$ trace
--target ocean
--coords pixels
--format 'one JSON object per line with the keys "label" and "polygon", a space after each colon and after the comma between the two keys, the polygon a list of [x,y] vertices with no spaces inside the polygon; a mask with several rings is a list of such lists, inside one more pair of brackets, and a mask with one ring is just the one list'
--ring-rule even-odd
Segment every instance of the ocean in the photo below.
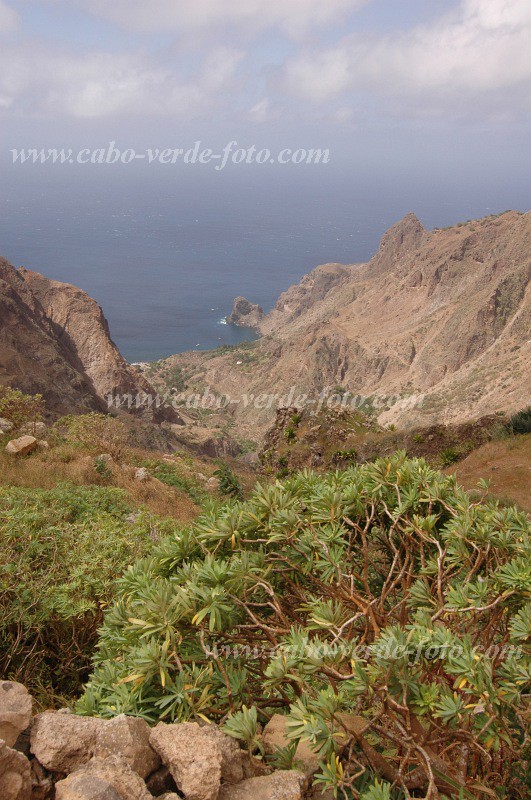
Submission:
{"label": "ocean", "polygon": [[128,361],[150,361],[191,349],[208,349],[253,338],[253,332],[224,323],[236,296],[241,295],[269,310],[280,293],[317,265],[326,262],[354,263],[367,260],[375,252],[384,230],[412,209],[429,228],[502,210],[488,207],[484,197],[453,202],[443,195],[427,198],[402,191],[362,190],[337,176],[331,185],[306,172],[302,179],[264,184],[248,175],[217,181],[205,175],[177,185],[164,178],[79,181],[34,176],[2,193],[0,200],[0,253],[16,266],[24,265],[49,277],[78,285],[99,302],[109,322],[112,337]]}

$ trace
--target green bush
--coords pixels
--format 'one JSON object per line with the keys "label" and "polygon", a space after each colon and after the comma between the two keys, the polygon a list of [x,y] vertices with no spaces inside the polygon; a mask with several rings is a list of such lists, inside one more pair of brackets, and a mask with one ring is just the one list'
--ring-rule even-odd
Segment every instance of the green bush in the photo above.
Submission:
{"label": "green bush", "polygon": [[523,410],[522,410],[511,417],[507,425],[509,432],[515,434],[526,434],[531,433],[531,406],[530,406]]}
{"label": "green bush", "polygon": [[28,422],[36,422],[41,420],[44,412],[44,402],[41,395],[28,395],[12,387],[0,385],[0,417],[6,419],[12,423],[15,430]]}
{"label": "green bush", "polygon": [[460,460],[460,453],[456,449],[451,447],[446,447],[441,453],[441,462],[443,467],[450,466]]}
{"label": "green bush", "polygon": [[130,432],[124,424],[111,416],[94,412],[81,415],[71,415],[60,418],[54,425],[54,432],[57,438],[65,438],[79,444],[96,452],[109,454],[115,459],[120,460],[124,457],[131,443]]}
{"label": "green bush", "polygon": [[253,746],[256,725],[278,712],[288,715],[289,736],[308,743],[319,754],[321,788],[345,789],[344,797],[356,797],[369,786],[370,797],[399,796],[482,797],[491,784],[504,787],[507,797],[527,797],[521,772],[525,769],[526,727],[529,716],[531,608],[531,552],[527,517],[513,508],[502,508],[491,502],[473,502],[452,477],[440,474],[423,461],[402,454],[326,475],[304,472],[270,486],[258,486],[249,501],[210,509],[190,528],[165,540],[149,557],[138,562],[119,580],[117,601],[106,615],[95,659],[95,669],[77,711],[109,717],[123,712],[154,720],[209,719],[228,723],[227,731]]}
{"label": "green bush", "polygon": [[226,465],[222,464],[219,468],[215,470],[214,474],[219,480],[219,485],[220,493],[226,496],[241,500],[243,496],[242,487],[237,475]]}
{"label": "green bush", "polygon": [[0,675],[20,680],[44,703],[53,703],[54,696],[71,697],[78,694],[90,671],[90,662],[104,608],[112,599],[114,579],[133,561],[148,551],[153,544],[151,518],[142,514],[135,523],[126,523],[125,518],[131,509],[124,493],[115,488],[62,485],[52,490],[0,487],[0,534],[2,545],[0,573]]}

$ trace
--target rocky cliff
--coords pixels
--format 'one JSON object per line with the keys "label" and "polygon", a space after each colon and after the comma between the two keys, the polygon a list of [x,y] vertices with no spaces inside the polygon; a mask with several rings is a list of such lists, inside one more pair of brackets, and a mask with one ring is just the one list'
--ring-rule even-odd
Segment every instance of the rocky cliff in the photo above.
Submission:
{"label": "rocky cliff", "polygon": [[[17,270],[4,259],[0,259],[0,383],[9,384],[30,393],[40,393],[45,397],[47,410],[56,415],[65,413],[107,410],[106,395],[136,395],[142,392],[154,394],[152,386],[126,362],[111,339],[107,322],[100,307],[85,293],[76,287],[50,280],[39,274],[22,268]],[[171,417],[172,421],[177,421],[172,409],[147,413],[155,421]]]}
{"label": "rocky cliff", "polygon": [[[529,283],[531,264],[531,213],[508,212],[446,229],[427,231],[413,214],[409,214],[383,236],[379,250],[368,263],[348,265],[328,264],[317,268],[281,296],[275,308],[259,322],[263,338],[243,351],[180,354],[169,361],[185,370],[191,388],[207,387],[232,397],[284,394],[290,389],[316,399],[324,389],[338,387],[366,398],[375,398],[380,408],[380,422],[411,426],[466,421],[502,410],[515,411],[529,403],[531,305]],[[248,401],[232,403],[229,412],[235,426],[252,438],[259,437],[274,418],[275,406],[260,403],[260,408]]]}

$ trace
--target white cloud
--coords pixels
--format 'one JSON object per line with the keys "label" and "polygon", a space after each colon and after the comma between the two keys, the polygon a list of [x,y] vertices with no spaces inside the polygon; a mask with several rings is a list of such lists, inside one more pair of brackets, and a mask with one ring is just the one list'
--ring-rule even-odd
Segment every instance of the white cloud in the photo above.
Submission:
{"label": "white cloud", "polygon": [[14,31],[18,27],[19,21],[18,15],[13,8],[2,0],[0,0],[0,35]]}
{"label": "white cloud", "polygon": [[12,46],[0,49],[0,107],[40,114],[63,114],[75,117],[101,117],[120,114],[134,114],[153,115],[162,114],[195,116],[222,102],[223,93],[231,87],[242,53],[224,48],[212,51],[194,79],[185,81],[177,76],[172,70],[152,64],[147,58],[134,54],[89,53],[85,54],[53,53],[41,47]]}
{"label": "white cloud", "polygon": [[320,101],[339,97],[348,91],[366,91],[387,96],[395,101],[405,98],[434,110],[452,105],[483,102],[481,95],[509,94],[498,97],[502,103],[514,103],[516,99],[531,107],[531,3],[527,0],[464,0],[457,12],[439,19],[428,25],[422,25],[400,33],[363,39],[355,33],[331,48],[298,54],[285,64],[283,74],[284,88],[304,99]]}
{"label": "white cloud", "polygon": [[297,38],[322,27],[342,20],[346,15],[371,0],[150,0],[115,0],[111,3],[106,0],[77,0],[81,5],[95,14],[129,29],[142,32],[165,31],[170,30],[179,33],[186,33],[236,28],[239,33],[245,31],[256,33],[275,27],[291,37]]}
{"label": "white cloud", "polygon": [[269,98],[264,98],[253,106],[249,111],[247,115],[248,120],[257,124],[261,124],[273,121],[279,117],[279,109],[275,108]]}

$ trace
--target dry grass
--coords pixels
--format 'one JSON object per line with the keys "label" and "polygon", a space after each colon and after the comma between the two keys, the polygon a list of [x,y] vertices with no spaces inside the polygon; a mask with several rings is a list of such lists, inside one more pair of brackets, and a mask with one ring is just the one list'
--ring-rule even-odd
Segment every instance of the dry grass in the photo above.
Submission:
{"label": "dry grass", "polygon": [[[52,489],[60,483],[67,482],[77,485],[109,485],[124,489],[131,498],[135,506],[143,505],[159,516],[170,516],[186,524],[196,517],[200,509],[184,491],[167,485],[155,479],[143,482],[134,479],[134,467],[113,464],[111,470],[112,474],[109,479],[103,479],[94,468],[94,456],[88,454],[86,450],[75,446],[65,444],[22,458],[14,458],[0,451],[0,485],[7,485],[34,488]],[[140,451],[132,451],[129,456],[133,458],[145,455]]]}
{"label": "dry grass", "polygon": [[490,494],[496,498],[514,503],[531,514],[531,434],[492,441],[477,449],[461,462],[445,470],[448,473],[456,474],[461,485],[468,490],[474,489],[481,478],[490,480]]}

